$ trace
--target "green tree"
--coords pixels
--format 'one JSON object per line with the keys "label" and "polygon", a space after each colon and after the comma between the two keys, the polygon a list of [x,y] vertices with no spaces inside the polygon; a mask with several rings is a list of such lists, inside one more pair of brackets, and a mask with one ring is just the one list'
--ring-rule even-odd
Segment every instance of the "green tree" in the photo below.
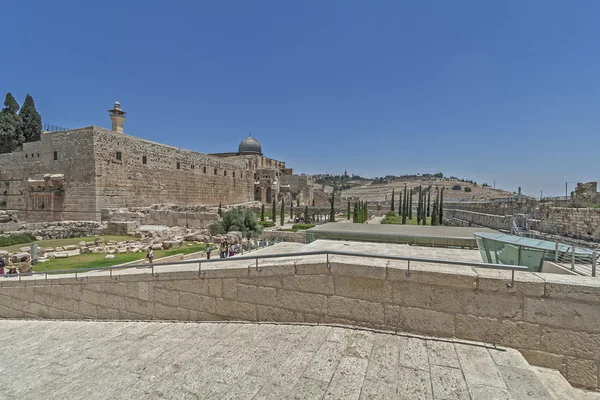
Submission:
{"label": "green tree", "polygon": [[413,189],[412,187],[409,191],[409,199],[408,216],[411,221],[413,218],[412,210],[413,194]]}
{"label": "green tree", "polygon": [[358,205],[357,201],[354,205],[353,216],[353,223],[358,223]]}
{"label": "green tree", "polygon": [[293,208],[294,208],[293,200],[292,199],[290,206],[290,220],[294,221],[293,220],[294,216],[294,212]]}
{"label": "green tree", "polygon": [[330,216],[330,222],[335,222],[335,203],[334,205],[335,197],[335,191],[336,190],[332,191],[331,203]]}
{"label": "green tree", "polygon": [[438,225],[438,212],[439,208],[438,206],[439,192],[438,192],[434,201],[431,216],[431,225],[433,226]]}
{"label": "green tree", "polygon": [[443,200],[444,188],[443,186],[440,193],[439,210],[439,225],[443,225]]}
{"label": "green tree", "polygon": [[305,223],[309,224],[309,218],[308,207],[306,204],[305,209]]}
{"label": "green tree", "polygon": [[428,191],[427,196],[427,212],[426,216],[429,217],[430,215],[430,209],[431,191],[431,187],[430,185]]}
{"label": "green tree", "polygon": [[24,138],[21,134],[21,120],[17,113],[19,109],[19,105],[11,94],[7,93],[5,98],[4,107],[0,112],[0,153],[9,153],[13,151],[24,142]]}
{"label": "green tree", "polygon": [[394,188],[392,192],[391,203],[391,207],[390,211],[394,212],[395,210],[395,192]]}
{"label": "green tree", "polygon": [[417,225],[419,225],[421,221],[421,205],[422,189],[420,185],[419,188],[418,192],[417,217]]}
{"label": "green tree", "polygon": [[368,221],[368,203],[366,200],[364,204],[363,217],[363,223],[367,221]]}
{"label": "green tree", "polygon": [[262,231],[262,227],[258,223],[255,216],[251,211],[238,207],[224,212],[221,220],[209,226],[209,230],[213,235],[222,234],[233,231],[241,231],[244,237],[248,238],[256,236]]}
{"label": "green tree", "polygon": [[220,201],[218,209],[218,214],[221,218],[223,216],[222,205]]}
{"label": "green tree", "polygon": [[350,220],[351,209],[350,204],[350,200],[348,200],[347,203],[347,219]]}
{"label": "green tree", "polygon": [[285,213],[284,215],[285,211],[284,199],[282,198],[281,202],[280,217],[280,225],[282,226],[284,225]]}
{"label": "green tree", "polygon": [[272,204],[272,219],[273,223],[276,223],[276,202],[275,197],[273,197]]}
{"label": "green tree", "polygon": [[260,221],[263,222],[265,221],[265,207],[264,202],[261,206],[261,210]]}
{"label": "green tree", "polygon": [[402,212],[402,224],[406,224],[407,215],[408,197],[407,192],[407,188],[405,184],[404,191],[403,207]]}
{"label": "green tree", "polygon": [[31,95],[27,94],[19,115],[21,119],[21,125],[20,130],[25,142],[39,141],[41,137],[42,125],[41,117],[35,107],[34,101]]}
{"label": "green tree", "polygon": [[402,191],[400,191],[400,193],[398,197],[398,206],[397,211],[398,209],[398,215],[401,216],[402,214],[402,204],[403,206],[402,199]]}

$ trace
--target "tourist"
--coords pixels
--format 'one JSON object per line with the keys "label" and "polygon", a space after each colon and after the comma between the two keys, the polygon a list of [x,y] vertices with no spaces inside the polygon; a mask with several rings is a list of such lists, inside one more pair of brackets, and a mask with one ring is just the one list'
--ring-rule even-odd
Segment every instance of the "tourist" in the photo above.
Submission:
{"label": "tourist", "polygon": [[8,271],[7,276],[13,276],[18,275],[18,271],[16,266],[13,264],[8,266]]}
{"label": "tourist", "polygon": [[20,261],[21,262],[20,264],[19,271],[21,275],[31,275],[32,273],[32,266],[29,260],[28,256],[23,256]]}
{"label": "tourist", "polygon": [[147,257],[149,261],[150,264],[152,264],[153,260],[153,250],[151,246],[148,251]]}
{"label": "tourist", "polygon": [[6,264],[5,260],[3,259],[5,258],[0,258],[0,275],[4,275],[5,273],[4,269]]}
{"label": "tourist", "polygon": [[220,258],[225,258],[226,256],[227,247],[226,242],[222,241],[220,247]]}
{"label": "tourist", "polygon": [[234,253],[235,245],[232,244],[229,248],[228,256],[230,257],[234,256],[235,252]]}
{"label": "tourist", "polygon": [[207,243],[206,246],[206,258],[209,259],[210,259],[210,257],[212,249],[209,243]]}

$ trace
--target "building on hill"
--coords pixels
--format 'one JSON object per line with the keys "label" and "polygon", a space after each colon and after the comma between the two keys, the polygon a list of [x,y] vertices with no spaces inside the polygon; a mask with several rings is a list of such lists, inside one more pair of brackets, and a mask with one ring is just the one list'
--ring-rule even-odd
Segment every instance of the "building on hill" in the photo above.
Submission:
{"label": "building on hill", "polygon": [[268,202],[285,198],[288,204],[297,199],[306,205],[313,200],[312,180],[293,174],[293,170],[286,167],[284,162],[265,157],[257,140],[250,137],[243,140],[236,153],[206,154],[174,147],[123,134],[125,113],[117,101],[109,112],[112,123],[112,131],[94,126],[57,132],[44,132],[39,141],[26,143],[14,152],[0,155],[0,209],[19,210],[20,218],[30,222],[69,220],[100,220],[101,210],[107,208],[144,207],[159,203],[170,203],[180,205],[202,205],[235,204],[258,200]]}

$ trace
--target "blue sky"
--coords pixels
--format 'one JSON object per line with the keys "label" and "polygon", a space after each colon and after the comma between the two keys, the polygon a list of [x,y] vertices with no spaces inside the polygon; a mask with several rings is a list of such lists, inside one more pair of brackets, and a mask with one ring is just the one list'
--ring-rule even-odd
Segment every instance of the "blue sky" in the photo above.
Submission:
{"label": "blue sky", "polygon": [[71,128],[93,125],[111,127],[106,111],[117,98],[128,113],[124,131],[129,134],[207,153],[232,151],[250,131],[262,144],[265,155],[285,161],[298,172],[355,173],[370,176],[430,172],[442,172],[514,190],[520,185],[527,194],[564,194],[565,182],[600,180],[600,23],[600,1],[586,0],[572,2],[548,0],[462,1],[247,1],[141,1],[97,2],[34,0],[2,3],[4,37],[0,65],[0,93],[12,92],[21,104],[27,92],[33,95],[44,122]]}

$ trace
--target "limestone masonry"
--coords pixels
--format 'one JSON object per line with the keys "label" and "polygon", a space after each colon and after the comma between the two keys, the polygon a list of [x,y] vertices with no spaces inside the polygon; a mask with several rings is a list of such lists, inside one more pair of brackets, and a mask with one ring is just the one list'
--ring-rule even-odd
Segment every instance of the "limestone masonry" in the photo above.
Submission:
{"label": "limestone masonry", "polygon": [[313,198],[313,183],[310,177],[293,175],[293,170],[285,167],[285,163],[263,156],[260,144],[253,138],[247,138],[242,141],[238,152],[210,155],[174,147],[123,134],[124,113],[118,101],[110,112],[113,131],[94,126],[59,132],[44,132],[40,141],[23,144],[22,148],[12,153],[0,154],[0,209],[16,210],[20,218],[29,222],[79,220],[101,221],[101,209],[116,208],[145,207],[161,203],[180,205],[199,205],[238,204],[256,200],[268,202],[284,199],[288,205],[293,199],[309,205]]}

